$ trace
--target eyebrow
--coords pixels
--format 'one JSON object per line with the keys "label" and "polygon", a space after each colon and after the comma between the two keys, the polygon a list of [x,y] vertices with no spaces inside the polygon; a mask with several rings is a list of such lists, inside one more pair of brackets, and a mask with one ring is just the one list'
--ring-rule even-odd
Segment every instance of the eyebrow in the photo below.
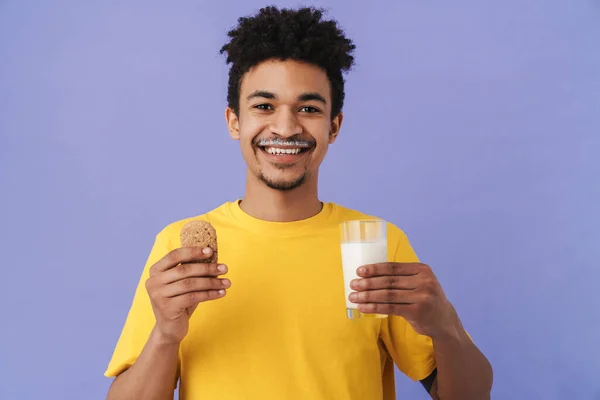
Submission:
{"label": "eyebrow", "polygon": [[250,100],[254,98],[259,98],[274,99],[276,98],[275,94],[267,91],[258,90],[253,92],[247,97],[247,100]]}
{"label": "eyebrow", "polygon": [[[309,93],[304,93],[298,96],[298,101],[317,101],[327,105],[326,99],[321,95],[315,92],[307,92]],[[248,101],[254,98],[276,99],[278,97],[274,93],[262,90],[258,90],[251,93],[247,98]]]}
{"label": "eyebrow", "polygon": [[305,93],[299,96],[298,99],[300,101],[316,101],[320,102],[324,104],[328,104],[327,103],[324,97],[319,94],[315,92],[311,92],[309,93]]}

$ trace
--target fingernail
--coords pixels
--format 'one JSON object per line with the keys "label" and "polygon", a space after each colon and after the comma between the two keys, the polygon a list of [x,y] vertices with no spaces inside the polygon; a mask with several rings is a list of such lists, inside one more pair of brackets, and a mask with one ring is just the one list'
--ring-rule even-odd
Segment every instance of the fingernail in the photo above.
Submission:
{"label": "fingernail", "polygon": [[223,279],[222,282],[223,285],[225,286],[229,286],[231,282],[227,279]]}
{"label": "fingernail", "polygon": [[223,295],[225,294],[225,290],[220,290],[219,289],[218,294],[222,296]]}
{"label": "fingernail", "polygon": [[366,271],[367,270],[363,267],[359,267],[361,268],[358,268],[357,273],[360,274],[364,274]]}
{"label": "fingernail", "polygon": [[212,250],[210,247],[205,247],[207,248],[204,248],[202,252],[207,255],[211,254]]}
{"label": "fingernail", "polygon": [[354,279],[356,280],[352,280],[350,284],[351,287],[357,289],[359,285],[358,280]]}
{"label": "fingernail", "polygon": [[349,296],[350,301],[353,301],[358,300],[358,294],[353,292]]}
{"label": "fingernail", "polygon": [[225,265],[221,264],[219,265],[218,265],[217,269],[221,272],[225,272],[227,271],[227,267]]}

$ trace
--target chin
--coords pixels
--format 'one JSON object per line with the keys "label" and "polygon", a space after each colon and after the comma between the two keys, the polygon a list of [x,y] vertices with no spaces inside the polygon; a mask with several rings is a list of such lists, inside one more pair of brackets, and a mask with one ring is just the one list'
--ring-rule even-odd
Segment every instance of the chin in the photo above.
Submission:
{"label": "chin", "polygon": [[304,185],[309,175],[305,173],[295,178],[291,178],[286,179],[269,177],[264,175],[260,174],[259,179],[264,183],[270,188],[275,190],[286,191],[290,191],[295,189]]}

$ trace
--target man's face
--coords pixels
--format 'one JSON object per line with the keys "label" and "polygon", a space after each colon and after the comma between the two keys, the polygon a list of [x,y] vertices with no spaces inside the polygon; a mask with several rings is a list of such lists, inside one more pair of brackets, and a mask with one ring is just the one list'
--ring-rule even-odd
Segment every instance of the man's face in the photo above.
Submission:
{"label": "man's face", "polygon": [[289,190],[300,186],[310,178],[317,175],[318,169],[326,154],[329,144],[333,143],[338,133],[342,116],[331,119],[331,93],[330,86],[326,73],[320,68],[310,64],[290,60],[286,61],[266,61],[256,66],[244,75],[241,83],[238,116],[229,107],[226,112],[226,116],[231,136],[240,142],[242,153],[249,169],[253,174],[270,187],[279,190]]}

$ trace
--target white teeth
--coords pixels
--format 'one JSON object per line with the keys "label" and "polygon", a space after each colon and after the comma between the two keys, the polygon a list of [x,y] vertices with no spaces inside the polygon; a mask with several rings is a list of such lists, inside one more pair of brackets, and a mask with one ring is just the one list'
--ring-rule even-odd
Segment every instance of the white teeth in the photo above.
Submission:
{"label": "white teeth", "polygon": [[275,147],[279,146],[292,147],[296,146],[297,147],[310,147],[310,143],[306,141],[290,141],[288,140],[284,141],[280,139],[270,139],[272,140],[261,139],[258,144],[259,146],[263,147],[267,147],[271,146]]}
{"label": "white teeth", "polygon": [[266,147],[265,149],[267,153],[272,154],[299,154],[301,149],[300,148],[290,149],[289,148],[285,149],[274,147]]}

